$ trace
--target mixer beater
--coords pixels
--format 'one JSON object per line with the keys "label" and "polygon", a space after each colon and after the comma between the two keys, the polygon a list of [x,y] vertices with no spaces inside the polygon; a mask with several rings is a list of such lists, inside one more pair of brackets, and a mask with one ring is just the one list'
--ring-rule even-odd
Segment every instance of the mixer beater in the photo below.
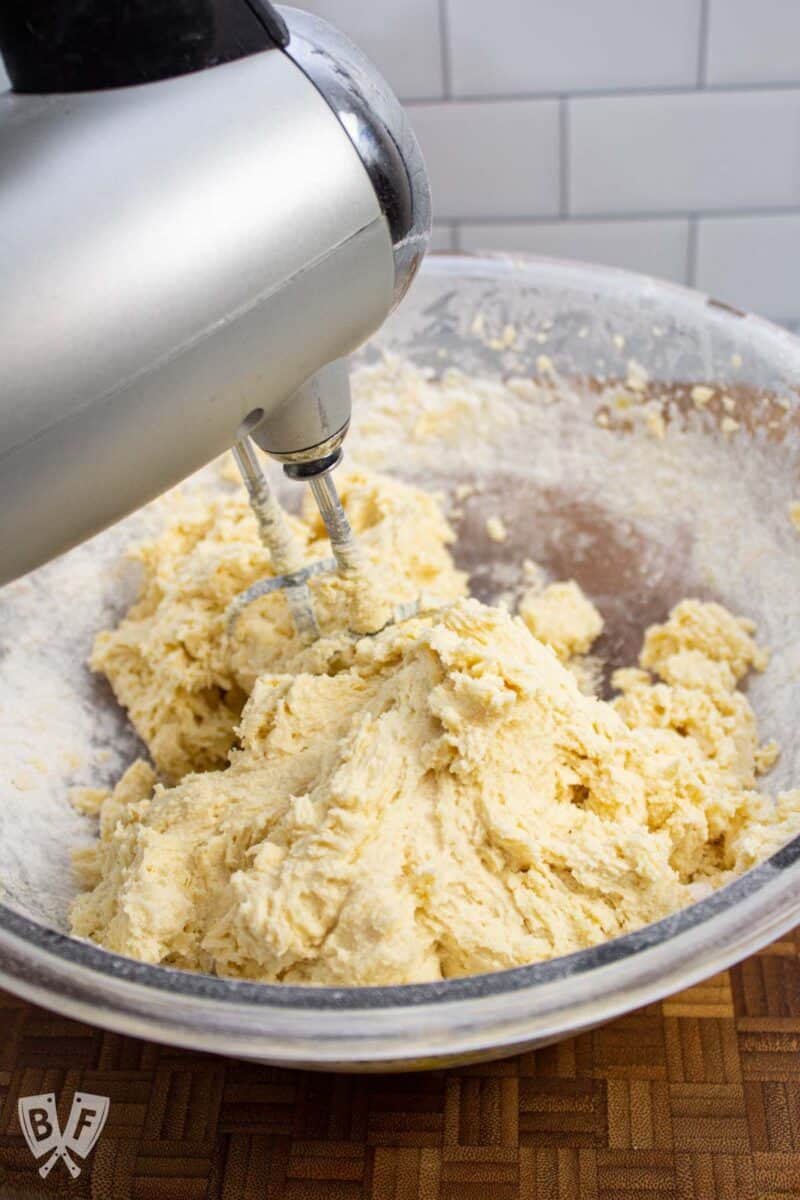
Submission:
{"label": "mixer beater", "polygon": [[245,436],[234,445],[232,451],[256,519],[261,540],[270,553],[277,575],[259,580],[237,596],[229,606],[226,618],[227,633],[232,634],[243,610],[255,600],[278,591],[284,591],[297,634],[306,642],[321,636],[308,583],[313,576],[335,571],[348,583],[351,592],[350,631],[357,636],[377,633],[388,625],[409,618],[421,610],[417,601],[393,606],[382,596],[370,562],[355,536],[330,473],[342,458],[341,446],[322,460],[284,465],[285,472],[292,479],[307,482],[316,502],[330,541],[332,556],[306,563],[302,563],[302,549],[287,520],[285,512],[272,492],[249,437]]}

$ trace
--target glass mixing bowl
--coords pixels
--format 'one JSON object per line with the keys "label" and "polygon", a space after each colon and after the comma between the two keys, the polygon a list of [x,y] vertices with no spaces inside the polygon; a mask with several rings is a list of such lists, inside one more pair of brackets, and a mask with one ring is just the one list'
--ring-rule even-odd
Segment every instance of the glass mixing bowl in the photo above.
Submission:
{"label": "glass mixing bowl", "polygon": [[[763,737],[777,737],[784,752],[767,782],[772,794],[800,779],[800,539],[789,518],[789,502],[800,497],[800,342],[770,324],[683,289],[620,271],[534,258],[437,256],[429,260],[407,299],[363,356],[368,361],[387,348],[439,373],[451,365],[486,376],[538,379],[522,421],[490,404],[458,414],[439,438],[385,436],[372,444],[373,462],[434,487],[479,478],[484,490],[464,504],[457,557],[470,569],[476,594],[492,599],[527,555],[559,578],[576,578],[599,605],[608,624],[599,650],[609,666],[633,662],[645,627],[686,594],[714,598],[757,620],[760,640],[774,648],[770,667],[748,685]],[[422,985],[355,989],[310,988],[241,982],[137,963],[67,935],[66,911],[73,890],[68,849],[91,838],[91,824],[66,802],[69,784],[111,782],[137,751],[136,740],[106,686],[83,666],[95,631],[124,612],[136,581],[119,552],[159,517],[157,504],[0,593],[2,780],[0,784],[0,981],[13,992],[69,1015],[128,1034],[275,1063],[330,1069],[371,1070],[432,1066],[506,1054],[571,1035],[715,973],[778,936],[800,918],[800,837],[735,882],[664,920],[592,949],[513,970]],[[655,413],[645,424],[633,419],[618,382],[627,378]],[[501,512],[510,534],[502,545],[486,539],[485,520]],[[350,448],[370,451],[362,402]]]}

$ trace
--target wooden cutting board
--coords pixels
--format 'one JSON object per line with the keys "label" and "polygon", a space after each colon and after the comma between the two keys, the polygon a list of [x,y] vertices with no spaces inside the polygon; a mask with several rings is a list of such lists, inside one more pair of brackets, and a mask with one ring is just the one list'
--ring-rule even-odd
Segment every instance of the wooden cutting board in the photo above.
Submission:
{"label": "wooden cutting board", "polygon": [[[89,1197],[105,1200],[408,1200],[788,1200],[800,1199],[800,928],[730,971],[573,1040],[495,1063],[432,1073],[372,1077],[317,1074],[265,1067],[162,1047],[67,1020],[0,993],[0,1197]],[[17,1116],[18,1097],[54,1091],[64,1129],[75,1090],[111,1097],[107,1126],[74,1181],[60,1160],[44,1182],[23,1138]]]}

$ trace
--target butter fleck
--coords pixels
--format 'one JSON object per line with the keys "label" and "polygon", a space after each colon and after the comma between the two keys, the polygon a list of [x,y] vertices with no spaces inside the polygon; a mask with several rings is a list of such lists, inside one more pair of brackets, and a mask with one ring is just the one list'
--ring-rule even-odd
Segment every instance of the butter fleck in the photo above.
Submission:
{"label": "butter fleck", "polygon": [[485,525],[487,536],[494,542],[501,543],[507,540],[508,532],[503,520],[497,515],[489,517],[486,521]]}
{"label": "butter fleck", "polygon": [[694,404],[698,408],[702,408],[706,406],[714,394],[714,389],[704,385],[695,385],[691,390],[691,398]]}
{"label": "butter fleck", "polygon": [[627,386],[636,392],[643,392],[646,388],[649,379],[649,375],[645,368],[635,360],[631,359],[628,364],[627,375],[626,380]]}

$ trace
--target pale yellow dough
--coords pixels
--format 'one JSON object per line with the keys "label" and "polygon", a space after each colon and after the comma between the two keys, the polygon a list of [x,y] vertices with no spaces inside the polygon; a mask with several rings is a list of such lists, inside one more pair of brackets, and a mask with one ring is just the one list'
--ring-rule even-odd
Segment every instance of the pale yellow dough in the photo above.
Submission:
{"label": "pale yellow dough", "polygon": [[574,581],[553,584],[541,590],[531,589],[523,597],[519,605],[519,613],[533,636],[551,646],[561,660],[567,661],[576,656],[586,654],[602,631],[603,622],[599,612]]}
{"label": "pale yellow dough", "polygon": [[[303,648],[296,635],[284,597],[276,593],[250,605],[237,622],[235,639],[225,637],[225,611],[233,598],[257,580],[274,574],[268,551],[263,548],[243,489],[213,498],[177,500],[178,512],[160,537],[135,551],[144,575],[140,596],[118,628],[98,635],[89,664],[106,675],[165,781],[177,781],[189,772],[223,766],[235,738],[235,728],[248,695],[261,672],[286,669]],[[337,483],[351,523],[370,564],[380,568],[385,589],[397,604],[419,598],[426,604],[447,603],[466,593],[465,575],[455,569],[447,547],[455,538],[433,497],[420,490],[368,472],[354,470],[337,474]],[[340,653],[351,653],[340,637],[348,622],[348,589],[336,575],[325,575],[311,581],[315,610],[324,638],[302,658],[325,669],[332,635]],[[331,554],[322,521],[309,494],[300,519],[288,518],[301,546],[305,563]]]}
{"label": "pale yellow dough", "polygon": [[[232,596],[270,568],[240,495],[188,507],[157,541],[139,551],[144,573],[142,597],[118,629],[100,636],[91,662],[107,675],[149,748],[163,783],[145,762],[134,764],[101,807],[99,842],[76,859],[85,890],[72,907],[73,931],[138,960],[255,979],[336,985],[403,983],[505,968],[583,948],[660,918],[753,864],[800,831],[800,791],[772,800],[754,790],[756,770],[775,760],[771,748],[759,748],[753,711],[737,685],[748,670],[765,667],[750,624],[717,605],[687,599],[646,636],[639,667],[617,672],[618,699],[611,704],[583,694],[569,668],[570,656],[586,653],[603,624],[576,584],[562,583],[524,598],[519,617],[464,597],[465,583],[446,549],[453,536],[432,497],[384,478],[354,473],[344,484],[345,503],[375,569],[399,601],[423,592],[445,607],[360,640],[348,634],[345,597],[335,576],[313,584],[324,637],[305,649],[292,634],[283,596],[271,597],[249,611],[234,645],[225,643],[222,614]],[[326,552],[319,521],[309,509],[295,527],[310,559]]]}

